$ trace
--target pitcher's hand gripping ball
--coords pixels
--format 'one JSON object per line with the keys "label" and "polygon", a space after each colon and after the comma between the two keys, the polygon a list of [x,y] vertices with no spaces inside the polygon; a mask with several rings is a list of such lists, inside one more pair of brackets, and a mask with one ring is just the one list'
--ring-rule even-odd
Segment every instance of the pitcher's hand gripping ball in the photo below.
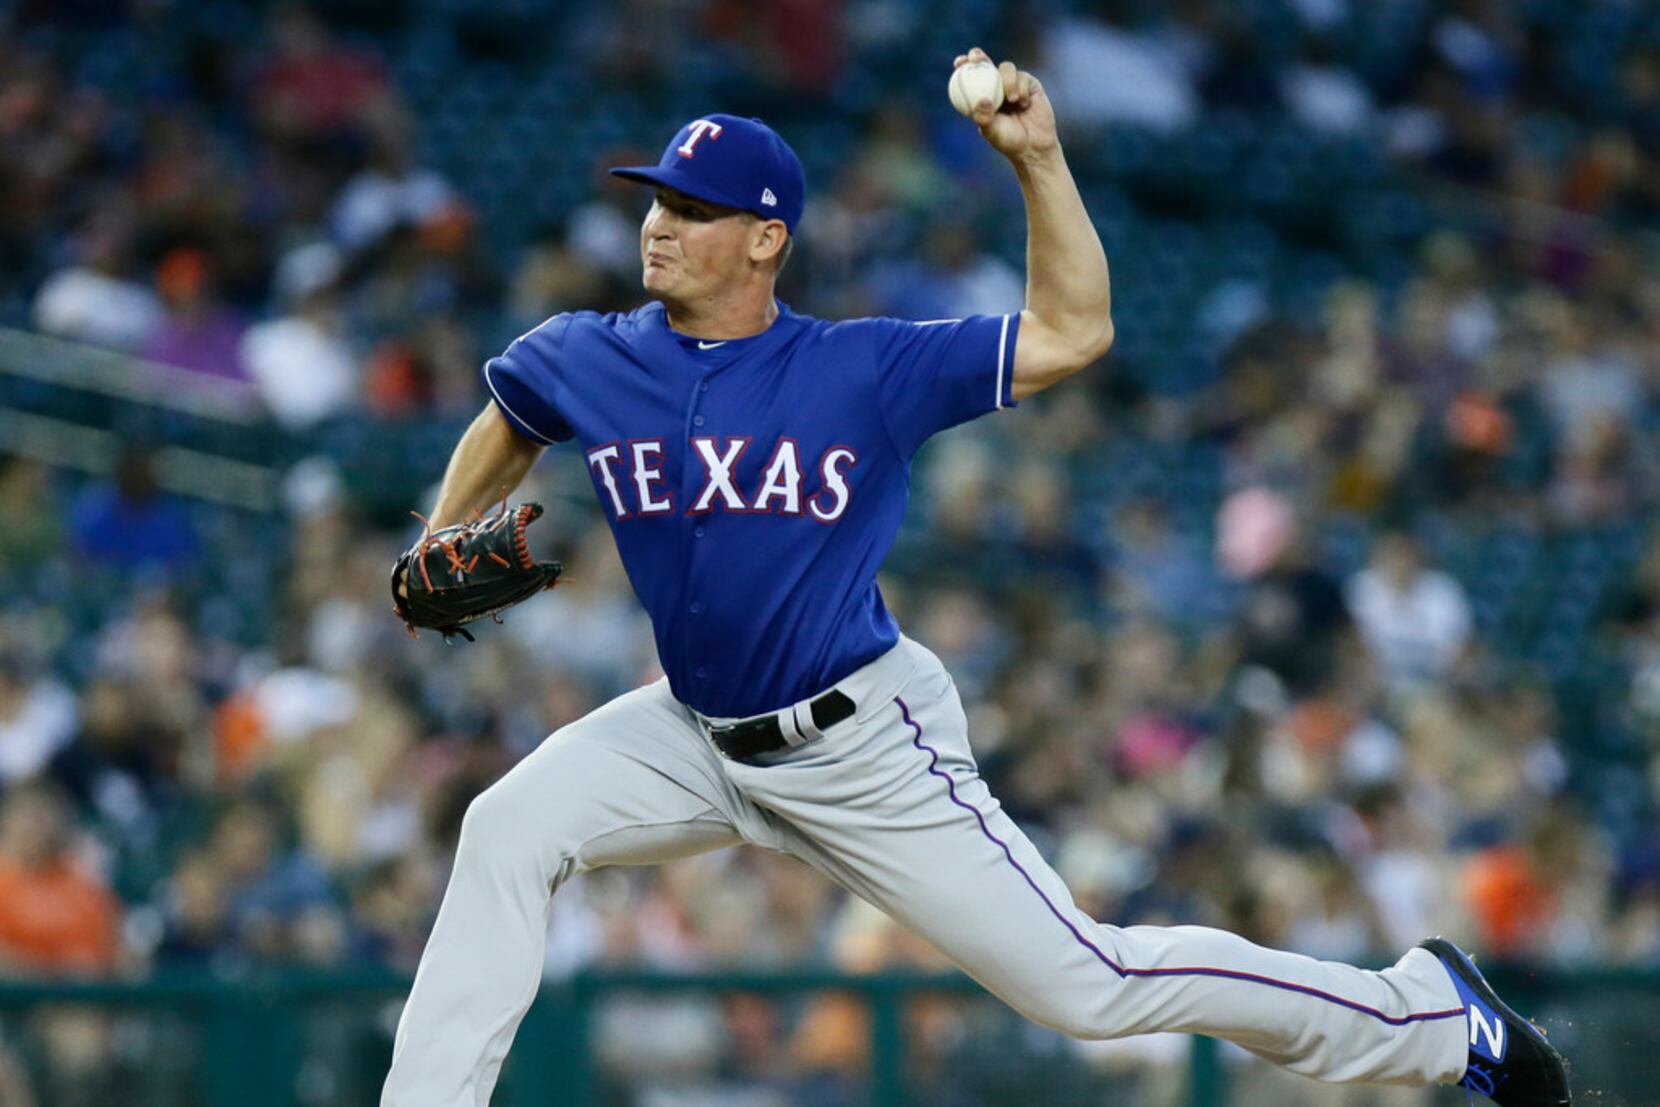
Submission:
{"label": "pitcher's hand gripping ball", "polygon": [[986,59],[967,62],[955,68],[948,84],[948,94],[952,104],[960,114],[971,118],[979,104],[986,103],[993,112],[1001,107],[1004,100],[1003,78],[997,66]]}
{"label": "pitcher's hand gripping ball", "polygon": [[395,612],[415,636],[418,628],[436,629],[448,640],[457,633],[471,642],[474,638],[464,625],[508,608],[553,585],[563,570],[558,561],[537,561],[529,554],[527,526],[544,512],[541,506],[531,501],[511,509],[504,502],[495,513],[424,534],[394,565],[391,583]]}

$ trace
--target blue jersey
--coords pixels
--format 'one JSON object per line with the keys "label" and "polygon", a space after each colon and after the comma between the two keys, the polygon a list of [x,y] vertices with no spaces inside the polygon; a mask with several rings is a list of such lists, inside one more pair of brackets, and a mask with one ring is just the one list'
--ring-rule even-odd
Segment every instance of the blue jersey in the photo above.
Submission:
{"label": "blue jersey", "polygon": [[737,717],[772,711],[822,691],[895,644],[899,631],[876,586],[876,574],[896,536],[907,504],[910,460],[929,435],[1013,403],[1011,392],[1018,316],[991,316],[923,323],[878,318],[829,323],[784,308],[765,333],[719,344],[686,339],[670,329],[661,303],[626,314],[573,313],[556,316],[519,339],[483,370],[499,410],[521,434],[539,443],[579,442],[632,586],[651,617],[660,659],[676,698],[708,716]]}

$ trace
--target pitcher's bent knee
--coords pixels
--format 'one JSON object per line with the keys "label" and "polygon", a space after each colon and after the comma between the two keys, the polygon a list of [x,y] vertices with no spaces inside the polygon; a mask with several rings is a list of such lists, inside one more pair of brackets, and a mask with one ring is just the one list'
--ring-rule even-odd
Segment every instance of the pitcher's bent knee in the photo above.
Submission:
{"label": "pitcher's bent knee", "polygon": [[1111,1015],[1116,981],[1104,981],[1099,995],[1076,999],[1065,997],[1046,997],[1042,1002],[1017,1005],[1022,1014],[1033,1021],[1074,1039],[1085,1040],[1102,1040],[1124,1036],[1132,1031],[1118,1025]]}
{"label": "pitcher's bent knee", "polygon": [[503,787],[508,781],[498,782],[474,798],[467,807],[462,821],[457,854],[501,860],[513,857],[526,858],[543,854],[551,844],[543,840],[546,835],[533,829],[533,815],[512,791]]}
{"label": "pitcher's bent knee", "polygon": [[534,869],[537,877],[546,882],[563,882],[578,866],[578,857],[585,843],[595,835],[594,820],[588,806],[574,797],[560,798],[511,773],[474,798],[463,816],[456,858],[490,871]]}
{"label": "pitcher's bent knee", "polygon": [[473,797],[469,802],[464,813],[460,830],[460,841],[464,844],[495,844],[496,840],[506,837],[510,828],[506,825],[511,819],[510,806],[502,792],[499,781]]}
{"label": "pitcher's bent knee", "polygon": [[1081,1040],[1101,1040],[1121,1036],[1117,1032],[1106,1026],[1097,1013],[1068,1009],[1052,1020],[1045,1020],[1045,1024],[1068,1037]]}

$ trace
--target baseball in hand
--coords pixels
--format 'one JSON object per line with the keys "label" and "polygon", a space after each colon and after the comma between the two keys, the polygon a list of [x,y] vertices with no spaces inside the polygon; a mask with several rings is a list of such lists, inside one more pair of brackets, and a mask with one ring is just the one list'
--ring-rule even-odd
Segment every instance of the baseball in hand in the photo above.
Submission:
{"label": "baseball in hand", "polygon": [[997,67],[989,61],[976,61],[963,64],[953,71],[948,88],[950,100],[957,111],[965,116],[972,116],[976,105],[983,100],[989,100],[994,110],[1002,105],[1004,97],[1003,79]]}

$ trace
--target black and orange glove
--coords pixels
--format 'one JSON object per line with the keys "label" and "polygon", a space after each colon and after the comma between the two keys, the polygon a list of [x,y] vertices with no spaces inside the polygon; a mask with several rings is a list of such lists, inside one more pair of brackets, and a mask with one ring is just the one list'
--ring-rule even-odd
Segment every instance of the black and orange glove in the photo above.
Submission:
{"label": "black and orange glove", "polygon": [[528,502],[511,509],[504,503],[495,513],[436,531],[428,530],[394,565],[391,584],[395,611],[414,636],[419,628],[437,629],[447,641],[456,633],[472,642],[474,638],[464,625],[494,615],[555,584],[563,569],[558,561],[534,561],[527,546],[527,527],[544,512],[539,504]]}

